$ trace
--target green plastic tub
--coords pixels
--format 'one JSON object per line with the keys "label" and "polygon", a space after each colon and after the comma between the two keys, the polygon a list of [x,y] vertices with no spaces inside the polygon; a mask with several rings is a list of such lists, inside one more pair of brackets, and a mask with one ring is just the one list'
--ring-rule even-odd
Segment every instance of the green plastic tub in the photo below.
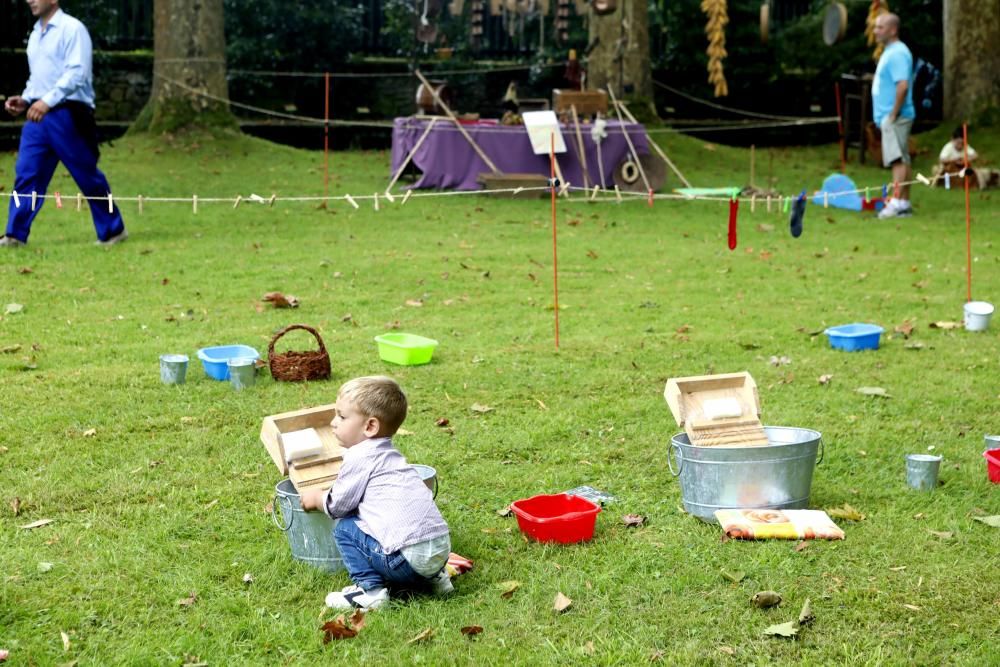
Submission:
{"label": "green plastic tub", "polygon": [[384,361],[400,365],[419,365],[429,363],[432,357],[434,350],[438,344],[436,340],[412,334],[402,333],[388,333],[375,337],[378,348],[380,358]]}

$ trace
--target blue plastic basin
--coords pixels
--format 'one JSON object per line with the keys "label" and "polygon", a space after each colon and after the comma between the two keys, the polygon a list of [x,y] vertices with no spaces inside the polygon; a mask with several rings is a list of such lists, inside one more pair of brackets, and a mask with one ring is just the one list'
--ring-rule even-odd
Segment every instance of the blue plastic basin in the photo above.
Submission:
{"label": "blue plastic basin", "polygon": [[215,380],[224,381],[229,379],[228,360],[239,358],[250,358],[255,360],[259,358],[259,353],[254,348],[244,345],[228,345],[202,348],[198,350],[197,355],[201,361],[207,376]]}
{"label": "blue plastic basin", "polygon": [[832,348],[848,351],[873,350],[878,349],[881,335],[885,329],[877,325],[864,323],[855,323],[827,328],[825,332]]}

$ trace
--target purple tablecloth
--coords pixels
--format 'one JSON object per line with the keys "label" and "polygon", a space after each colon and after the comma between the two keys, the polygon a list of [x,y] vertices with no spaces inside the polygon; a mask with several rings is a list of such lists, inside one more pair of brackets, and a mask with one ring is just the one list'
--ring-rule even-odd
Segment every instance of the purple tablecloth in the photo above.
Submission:
{"label": "purple tablecloth", "polygon": [[[483,189],[477,179],[481,173],[489,173],[490,169],[449,119],[439,119],[412,159],[412,163],[423,172],[413,188],[442,188],[464,190]],[[533,154],[528,134],[523,126],[465,125],[465,129],[497,167],[504,173],[535,173],[548,176],[550,172],[550,156]],[[608,121],[605,136],[600,145],[603,181],[597,160],[598,148],[591,135],[591,124],[580,124],[588,170],[590,186],[614,187],[613,171],[630,153],[623,131],[627,131],[639,155],[648,153],[646,134],[641,124]],[[396,173],[425,130],[429,120],[408,117],[395,119],[392,137],[392,155],[390,177]],[[564,178],[574,186],[584,186],[583,172],[574,125],[562,125],[562,132],[567,151],[556,156]]]}

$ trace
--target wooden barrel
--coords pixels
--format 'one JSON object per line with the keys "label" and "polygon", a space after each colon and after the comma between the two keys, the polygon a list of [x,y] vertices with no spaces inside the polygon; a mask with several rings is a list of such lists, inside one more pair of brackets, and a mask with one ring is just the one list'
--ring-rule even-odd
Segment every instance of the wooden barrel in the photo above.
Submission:
{"label": "wooden barrel", "polygon": [[[445,115],[445,110],[438,103],[431,91],[421,82],[416,91],[415,101],[418,110],[428,114]],[[444,81],[431,81],[429,82],[440,98],[451,107],[451,96],[450,91]]]}

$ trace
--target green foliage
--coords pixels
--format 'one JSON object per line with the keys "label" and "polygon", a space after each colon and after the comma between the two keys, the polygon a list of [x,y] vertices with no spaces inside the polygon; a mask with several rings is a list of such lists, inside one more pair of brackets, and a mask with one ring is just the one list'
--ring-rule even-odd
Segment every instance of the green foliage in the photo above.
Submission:
{"label": "green foliage", "polygon": [[[131,239],[110,249],[95,247],[87,213],[45,204],[26,248],[0,252],[0,304],[21,303],[25,309],[0,320],[0,357],[0,644],[14,664],[452,664],[496,665],[639,664],[995,664],[998,572],[992,564],[998,530],[972,518],[1000,513],[996,491],[985,478],[981,433],[996,430],[998,327],[981,334],[927,328],[930,321],[960,318],[965,294],[964,199],[959,191],[915,189],[916,217],[895,222],[810,205],[801,239],[788,236],[785,216],[740,206],[738,250],[726,249],[727,202],[631,201],[622,204],[558,201],[561,348],[553,346],[550,201],[457,196],[360,206],[278,201],[274,206],[204,202],[209,197],[318,194],[323,190],[323,157],[231,134],[181,133],[172,138],[130,137],[105,150],[102,164],[119,196],[201,196],[197,215],[188,202],[124,204]],[[286,540],[265,511],[280,477],[257,438],[264,415],[331,402],[341,381],[374,372],[399,378],[413,404],[398,445],[410,460],[435,466],[441,481],[439,504],[452,529],[453,550],[476,561],[449,599],[417,597],[372,614],[356,639],[322,644],[323,597],[348,581],[291,561]],[[667,441],[678,430],[661,397],[668,377],[748,369],[759,385],[766,423],[816,428],[824,435],[825,457],[812,478],[812,507],[855,506],[867,519],[846,525],[844,542],[719,542],[719,530],[680,512],[681,489],[666,467]],[[294,321],[318,326],[333,360],[333,380],[302,385],[273,382],[265,373],[244,393],[204,377],[194,351],[207,345],[245,343],[264,351],[274,331]],[[590,484],[620,498],[599,516],[594,541],[566,547],[523,542],[513,518],[495,513],[513,499]],[[747,178],[748,152],[672,135],[663,148],[699,186],[741,184]],[[974,296],[991,299],[999,282],[1000,213],[989,193],[972,193]],[[793,193],[816,186],[838,163],[836,146],[775,150],[774,188]],[[892,327],[912,319],[919,352],[887,334],[879,352],[837,353],[812,331],[857,320]],[[331,194],[380,192],[388,180],[388,154],[380,152],[333,153]],[[398,320],[400,328],[440,339],[433,364],[393,368],[377,360],[373,338]],[[903,455],[931,447],[944,456],[939,489],[923,494],[905,488]],[[762,636],[767,627],[793,618],[808,597],[816,619],[794,641]],[[187,385],[163,386],[156,356],[170,351],[191,356]],[[300,297],[298,310],[274,310],[258,299],[274,289]],[[780,592],[783,606],[763,612],[747,601],[761,589]],[[1000,155],[1000,135],[983,133],[971,143],[985,156]],[[850,166],[861,186],[884,182],[886,171]],[[14,156],[0,155],[0,182],[11,183]],[[935,152],[951,130],[943,127],[920,145]],[[556,591],[574,600],[565,614],[551,613]],[[893,399],[862,396],[859,386],[885,386]],[[49,191],[76,192],[62,168]],[[285,336],[289,349],[311,349],[313,340]],[[640,528],[621,524],[628,512],[648,518]],[[426,643],[406,644],[429,626],[436,634]],[[500,596],[510,579],[521,583],[509,600]],[[919,156],[915,168],[927,174],[933,156]],[[459,631],[470,624],[485,628],[471,640]],[[787,355],[792,364],[774,368],[770,355]],[[18,528],[47,517],[55,522],[32,530]],[[719,572],[745,573],[736,584]],[[453,433],[434,425],[449,417]],[[495,409],[478,415],[474,402]]]}

